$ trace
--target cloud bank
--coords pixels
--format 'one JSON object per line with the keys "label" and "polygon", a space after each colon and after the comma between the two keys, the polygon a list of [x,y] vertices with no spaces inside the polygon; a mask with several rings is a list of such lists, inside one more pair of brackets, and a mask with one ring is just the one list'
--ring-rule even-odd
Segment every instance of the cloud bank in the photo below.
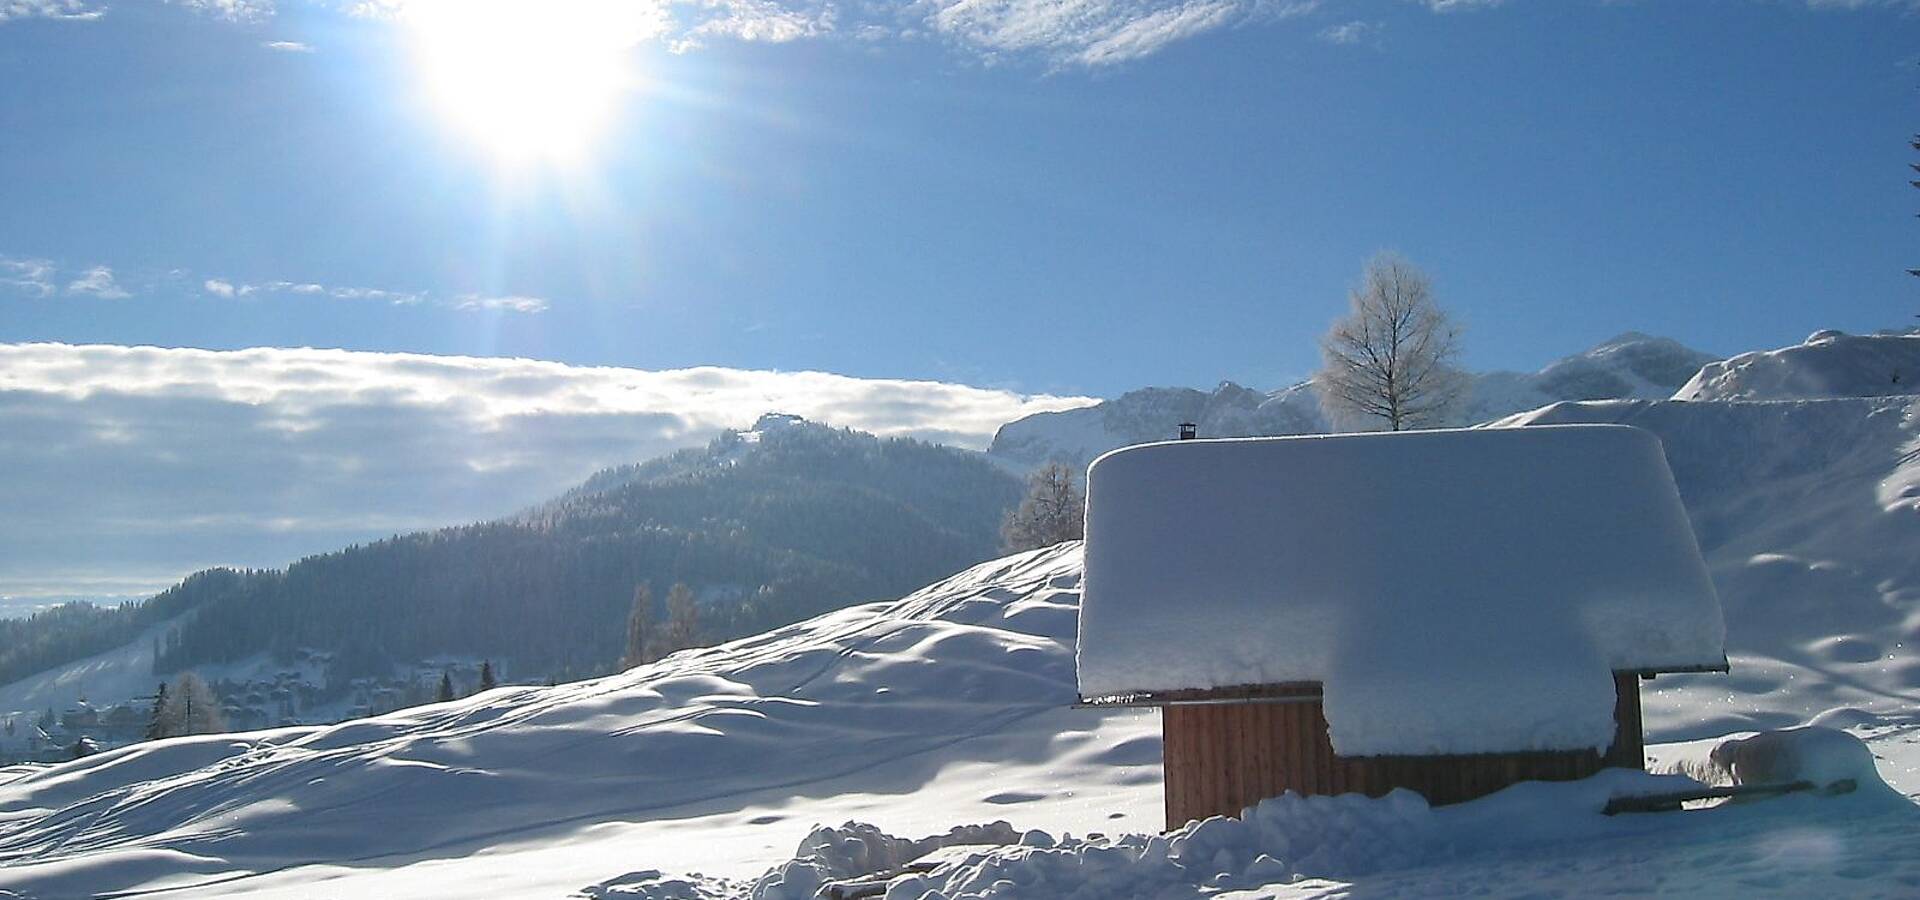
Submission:
{"label": "cloud bank", "polygon": [[299,349],[203,350],[0,343],[0,500],[0,596],[145,593],[207,565],[279,566],[302,556],[403,531],[505,515],[553,496],[601,468],[704,443],[723,429],[745,427],[765,411],[782,411],[837,425],[982,449],[1000,424],[1034,412],[1087,405],[1090,398],[1031,396],[936,382],[855,378],[819,372],[768,372],[706,367],[668,371],[572,366],[540,361]]}

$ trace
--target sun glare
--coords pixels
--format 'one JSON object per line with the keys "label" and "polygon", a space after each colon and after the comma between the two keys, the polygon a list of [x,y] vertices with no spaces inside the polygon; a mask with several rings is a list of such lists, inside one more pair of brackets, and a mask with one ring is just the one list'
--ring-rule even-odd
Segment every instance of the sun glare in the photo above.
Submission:
{"label": "sun glare", "polygon": [[445,118],[483,148],[508,162],[578,160],[615,116],[621,97],[635,86],[629,51],[641,41],[658,34],[663,27],[657,5],[609,0],[428,0],[407,5],[405,14],[425,88]]}

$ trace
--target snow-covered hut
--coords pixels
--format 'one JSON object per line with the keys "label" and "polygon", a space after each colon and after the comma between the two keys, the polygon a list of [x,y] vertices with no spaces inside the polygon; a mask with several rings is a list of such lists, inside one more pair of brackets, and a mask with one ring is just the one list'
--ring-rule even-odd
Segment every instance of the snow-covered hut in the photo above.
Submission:
{"label": "snow-covered hut", "polygon": [[1439,804],[1471,799],[1521,780],[1573,780],[1608,766],[1644,766],[1638,680],[1659,673],[1726,670],[1720,608],[1657,438],[1631,426],[1583,425],[1281,438],[1179,441],[1134,446],[1102,455],[1090,468],[1077,679],[1083,702],[1162,707],[1168,825],[1240,809],[1280,792],[1378,794],[1404,786]]}

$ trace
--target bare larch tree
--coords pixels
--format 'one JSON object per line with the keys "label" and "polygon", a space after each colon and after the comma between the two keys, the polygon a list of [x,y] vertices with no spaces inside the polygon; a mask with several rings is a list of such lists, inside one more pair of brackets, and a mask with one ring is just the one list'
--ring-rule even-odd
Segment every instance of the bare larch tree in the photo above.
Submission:
{"label": "bare larch tree", "polygon": [[1378,420],[1393,431],[1438,425],[1465,389],[1465,378],[1453,364],[1457,355],[1458,329],[1434,302],[1429,279],[1408,261],[1394,254],[1380,253],[1368,262],[1360,284],[1349,293],[1350,310],[1321,340],[1323,364],[1315,382],[1334,419],[1350,424]]}
{"label": "bare larch tree", "polygon": [[1001,533],[1004,547],[1009,553],[1049,546],[1065,541],[1082,539],[1084,532],[1085,499],[1076,479],[1074,470],[1058,462],[1051,462],[1030,476],[1028,492],[1018,507],[1008,512],[1002,524]]}

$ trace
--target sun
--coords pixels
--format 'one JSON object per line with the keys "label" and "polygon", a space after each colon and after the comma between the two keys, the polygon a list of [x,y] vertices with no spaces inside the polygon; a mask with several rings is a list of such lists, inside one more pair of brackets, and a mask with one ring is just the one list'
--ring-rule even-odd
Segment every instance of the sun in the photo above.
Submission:
{"label": "sun", "polygon": [[630,52],[636,44],[665,30],[659,5],[608,0],[416,0],[403,9],[424,89],[449,123],[485,150],[508,162],[576,162],[594,143],[618,112],[622,98],[636,86]]}

